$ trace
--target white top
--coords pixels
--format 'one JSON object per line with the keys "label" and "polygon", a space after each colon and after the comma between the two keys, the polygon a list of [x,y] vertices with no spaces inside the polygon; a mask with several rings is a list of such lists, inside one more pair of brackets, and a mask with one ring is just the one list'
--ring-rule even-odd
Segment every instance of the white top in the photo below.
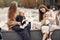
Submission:
{"label": "white top", "polygon": [[54,20],[55,20],[55,15],[53,11],[54,10],[51,10],[45,13],[47,14],[49,18],[47,19]]}
{"label": "white top", "polygon": [[48,23],[50,21],[51,24],[53,24],[55,19],[55,15],[53,11],[54,10],[51,10],[47,12],[46,13],[48,17],[47,21],[48,19]]}

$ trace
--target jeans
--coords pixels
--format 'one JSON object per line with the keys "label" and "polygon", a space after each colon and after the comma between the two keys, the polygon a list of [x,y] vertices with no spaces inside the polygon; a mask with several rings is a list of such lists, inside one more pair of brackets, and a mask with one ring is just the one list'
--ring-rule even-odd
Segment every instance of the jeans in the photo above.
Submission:
{"label": "jeans", "polygon": [[22,30],[19,26],[16,26],[12,27],[12,30],[16,31],[20,36],[21,36],[22,40],[30,40],[30,36],[28,31],[27,28],[23,29]]}

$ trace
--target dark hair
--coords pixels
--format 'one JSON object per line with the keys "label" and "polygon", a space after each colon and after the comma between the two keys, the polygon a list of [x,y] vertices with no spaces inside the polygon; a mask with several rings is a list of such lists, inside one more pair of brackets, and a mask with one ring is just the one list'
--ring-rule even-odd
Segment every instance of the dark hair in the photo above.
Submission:
{"label": "dark hair", "polygon": [[50,10],[44,5],[40,5],[39,8],[39,20],[40,22],[43,18],[44,13],[41,11],[40,10],[41,8],[45,8],[46,10],[46,12]]}

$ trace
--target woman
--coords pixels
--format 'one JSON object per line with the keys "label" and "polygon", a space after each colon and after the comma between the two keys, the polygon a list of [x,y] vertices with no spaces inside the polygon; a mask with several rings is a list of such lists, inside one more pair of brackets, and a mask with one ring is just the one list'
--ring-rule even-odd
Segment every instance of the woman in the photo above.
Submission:
{"label": "woman", "polygon": [[18,5],[17,7],[17,2],[13,1],[10,6],[8,12],[8,24],[7,22],[9,30],[16,24],[20,24],[20,22],[16,22],[15,18],[16,18],[18,11],[17,9]]}
{"label": "woman", "polygon": [[60,25],[60,11],[59,11],[56,16],[56,23],[59,27]]}
{"label": "woman", "polygon": [[[42,32],[44,33],[43,38],[42,40],[46,40],[46,38],[48,37],[50,26],[51,28],[51,24],[53,24],[54,19],[55,21],[55,16],[53,11],[49,9],[44,5],[40,5],[39,8],[39,20],[41,24],[40,25]],[[54,16],[53,17],[53,15],[54,15]]]}
{"label": "woman", "polygon": [[[18,7],[17,2],[13,1],[10,6],[9,8],[8,15],[8,25],[9,29],[11,29],[15,31],[21,36],[23,40],[30,40],[29,33],[28,35],[28,30],[26,28],[22,28],[24,27],[20,25],[22,25],[26,22],[25,19],[24,14],[25,13],[20,11],[20,13],[17,9]],[[18,14],[19,14],[19,15],[18,16]]]}

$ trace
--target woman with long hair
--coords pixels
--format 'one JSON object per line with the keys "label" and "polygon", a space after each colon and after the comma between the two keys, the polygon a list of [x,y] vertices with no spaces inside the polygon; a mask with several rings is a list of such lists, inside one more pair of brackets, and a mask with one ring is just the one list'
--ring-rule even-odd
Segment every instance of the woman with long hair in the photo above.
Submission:
{"label": "woman with long hair", "polygon": [[16,8],[18,8],[18,5],[16,1],[13,1],[10,6],[8,12],[8,21],[7,25],[8,23],[8,28],[13,30],[17,32],[22,38],[22,40],[30,40],[30,38],[27,28],[22,28],[24,27],[20,25],[26,24],[25,23],[26,21],[24,16],[24,12],[20,11]]}
{"label": "woman with long hair", "polygon": [[[43,38],[42,40],[46,40],[47,36],[48,37],[50,26],[51,28],[51,24],[53,24],[54,19],[55,21],[55,16],[53,10],[49,9],[44,5],[40,5],[39,8],[39,20],[41,23],[40,27],[41,27],[42,32],[44,33]],[[53,17],[53,15],[54,15],[54,16]]]}
{"label": "woman with long hair", "polygon": [[10,6],[8,12],[8,28],[10,29],[16,24],[20,24],[20,22],[16,22],[15,17],[16,17],[18,12],[17,7],[18,7],[17,2],[13,1]]}

